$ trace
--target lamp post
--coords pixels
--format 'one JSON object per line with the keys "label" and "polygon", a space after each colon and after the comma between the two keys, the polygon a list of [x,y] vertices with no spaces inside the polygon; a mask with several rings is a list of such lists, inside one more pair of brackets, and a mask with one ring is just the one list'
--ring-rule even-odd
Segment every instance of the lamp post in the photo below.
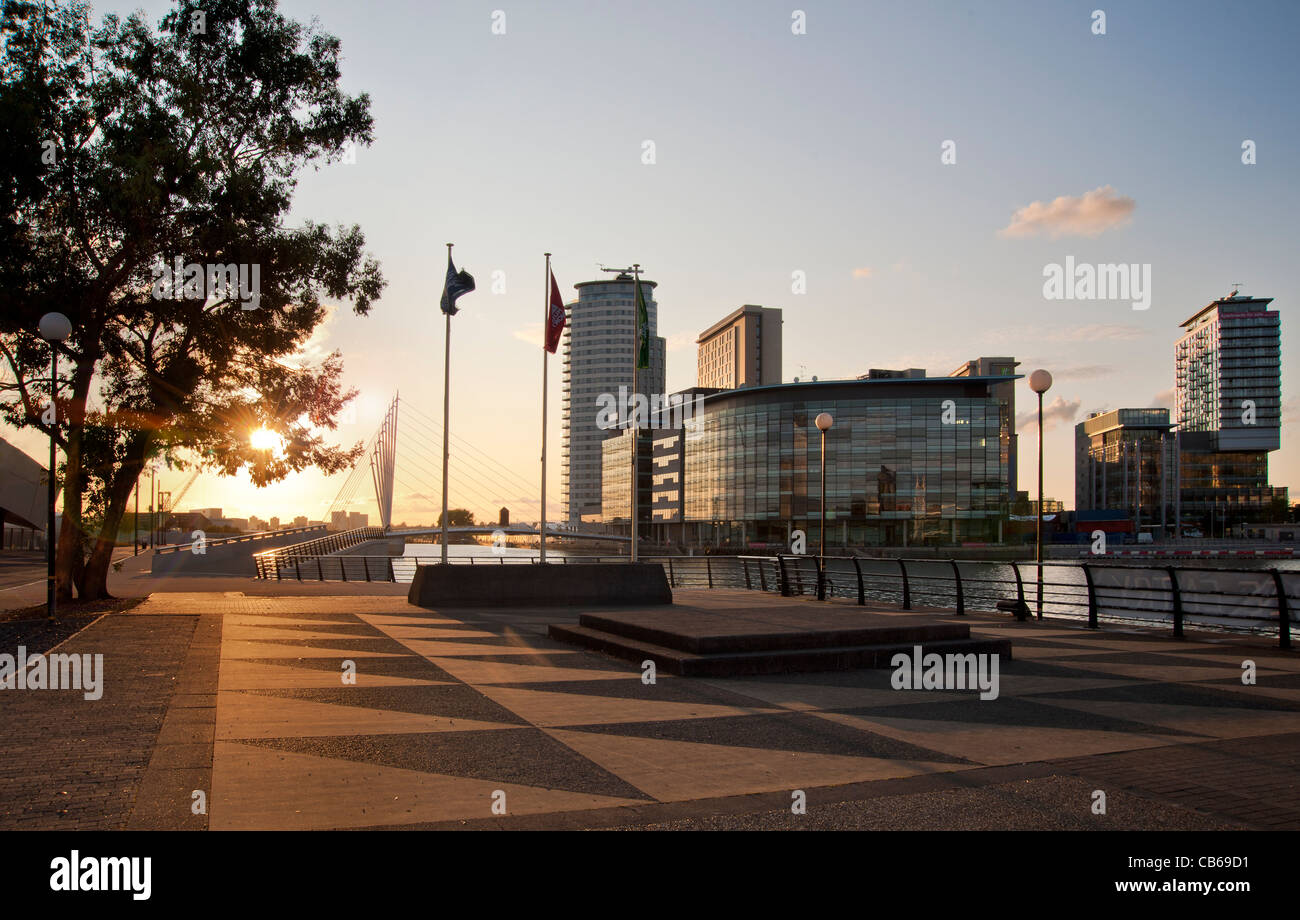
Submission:
{"label": "lamp post", "polygon": [[155,548],[156,524],[156,481],[157,469],[156,464],[150,464],[151,480],[150,502],[148,510],[150,518],[150,527],[149,544],[151,551]]}
{"label": "lamp post", "polygon": [[1042,528],[1043,506],[1043,472],[1044,468],[1043,445],[1043,394],[1049,389],[1053,382],[1051,374],[1047,370],[1039,369],[1031,373],[1029,380],[1030,387],[1038,396],[1038,501],[1036,518],[1037,618],[1041,620],[1043,611],[1043,549]]}
{"label": "lamp post", "polygon": [[820,476],[821,486],[819,548],[819,575],[817,589],[817,600],[825,600],[825,551],[826,519],[826,433],[832,427],[833,419],[829,413],[823,412],[815,418],[815,424],[821,434],[821,447]]}
{"label": "lamp post", "polygon": [[70,320],[60,312],[50,312],[41,317],[38,326],[41,337],[51,344],[51,384],[49,418],[49,462],[47,504],[47,616],[52,619],[56,616],[56,558],[55,554],[56,454],[57,414],[56,402],[58,378],[57,373],[57,346],[70,336],[72,329]]}

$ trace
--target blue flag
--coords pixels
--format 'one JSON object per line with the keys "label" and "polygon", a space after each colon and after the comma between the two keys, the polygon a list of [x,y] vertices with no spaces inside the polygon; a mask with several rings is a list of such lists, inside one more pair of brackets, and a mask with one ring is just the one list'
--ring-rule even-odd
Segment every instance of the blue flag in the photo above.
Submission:
{"label": "blue flag", "polygon": [[472,276],[466,271],[457,271],[449,253],[447,273],[441,301],[441,309],[445,314],[454,315],[458,312],[456,301],[461,295],[475,290],[475,282]]}

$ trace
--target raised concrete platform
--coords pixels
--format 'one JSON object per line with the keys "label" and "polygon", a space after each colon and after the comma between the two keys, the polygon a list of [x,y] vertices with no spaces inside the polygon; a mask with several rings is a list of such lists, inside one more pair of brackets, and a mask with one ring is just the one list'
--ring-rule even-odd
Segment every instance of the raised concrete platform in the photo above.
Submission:
{"label": "raised concrete platform", "polygon": [[966,624],[935,622],[932,617],[899,618],[808,604],[785,606],[776,609],[711,613],[695,609],[588,613],[580,616],[578,624],[551,624],[549,637],[632,661],[654,660],[657,668],[676,675],[712,677],[890,667],[893,655],[921,646],[924,653],[989,653],[1011,658],[1011,643],[1006,639],[972,638]]}
{"label": "raised concrete platform", "polygon": [[569,565],[531,565],[481,566],[450,564],[418,565],[408,593],[408,603],[427,608],[498,607],[518,607],[651,606],[672,604],[672,595],[662,564],[584,563]]}

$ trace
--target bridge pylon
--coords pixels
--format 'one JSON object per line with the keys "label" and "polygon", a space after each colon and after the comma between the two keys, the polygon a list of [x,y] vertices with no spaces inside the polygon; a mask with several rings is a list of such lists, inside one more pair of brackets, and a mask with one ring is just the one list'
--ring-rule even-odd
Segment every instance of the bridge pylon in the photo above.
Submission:
{"label": "bridge pylon", "polygon": [[396,447],[397,443],[397,425],[400,394],[397,394],[390,406],[378,431],[370,459],[370,464],[376,499],[382,526],[385,531],[390,531],[394,490]]}

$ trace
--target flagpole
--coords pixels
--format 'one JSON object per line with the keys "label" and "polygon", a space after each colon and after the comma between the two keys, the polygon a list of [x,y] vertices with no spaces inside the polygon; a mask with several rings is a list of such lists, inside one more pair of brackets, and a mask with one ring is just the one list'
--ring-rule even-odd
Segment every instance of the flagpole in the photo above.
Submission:
{"label": "flagpole", "polygon": [[640,353],[640,303],[641,291],[639,281],[639,263],[633,264],[634,287],[633,308],[634,316],[633,382],[631,394],[632,404],[631,420],[632,424],[631,441],[632,469],[631,482],[631,539],[630,564],[635,564],[638,559],[638,427],[639,423],[635,411],[638,381],[638,369]]}
{"label": "flagpole", "polygon": [[544,286],[544,320],[542,329],[543,347],[542,419],[541,424],[542,437],[541,452],[541,507],[539,564],[546,564],[546,519],[547,515],[546,496],[546,442],[547,420],[547,376],[549,352],[547,346],[549,342],[551,280],[550,252],[545,253],[546,262]]}
{"label": "flagpole", "polygon": [[[450,324],[451,312],[445,312],[444,396],[443,440],[442,491],[441,551],[441,563],[445,565],[448,561],[448,535],[449,513],[448,508],[449,426],[449,396]],[[452,243],[447,243],[449,265],[451,260]]]}

